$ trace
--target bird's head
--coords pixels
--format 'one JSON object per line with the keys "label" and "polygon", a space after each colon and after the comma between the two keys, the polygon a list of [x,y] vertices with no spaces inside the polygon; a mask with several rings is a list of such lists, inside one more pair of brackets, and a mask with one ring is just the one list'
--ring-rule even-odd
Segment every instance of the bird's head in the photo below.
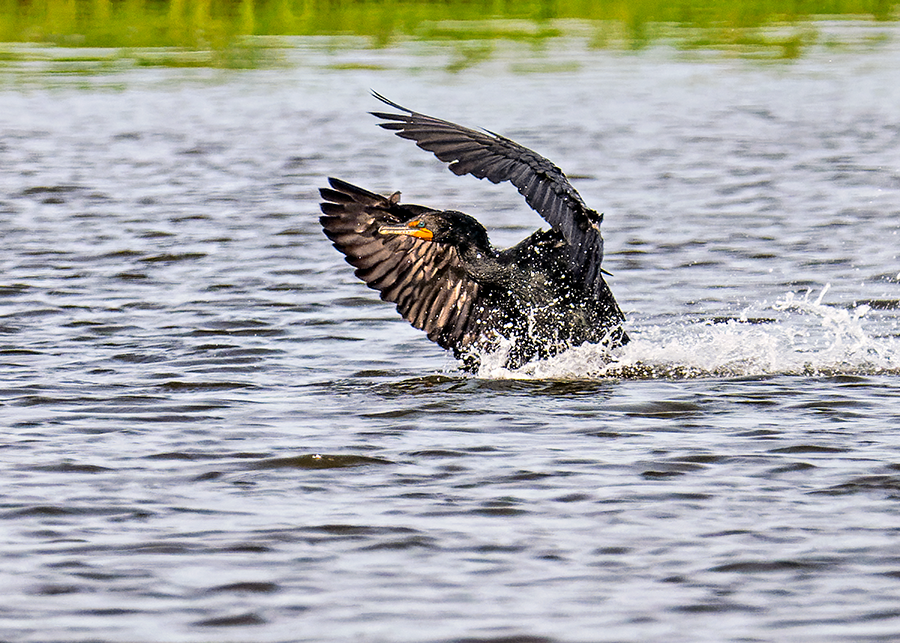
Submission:
{"label": "bird's head", "polygon": [[404,223],[397,225],[383,225],[379,227],[379,233],[386,235],[405,235],[440,243],[445,243],[458,246],[471,246],[488,247],[487,231],[473,218],[465,214],[454,211],[432,212],[415,217]]}

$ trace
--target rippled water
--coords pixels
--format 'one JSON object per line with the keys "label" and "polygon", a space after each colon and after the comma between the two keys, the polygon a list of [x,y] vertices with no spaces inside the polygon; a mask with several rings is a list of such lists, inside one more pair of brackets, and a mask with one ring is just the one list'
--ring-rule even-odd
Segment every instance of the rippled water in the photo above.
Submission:
{"label": "rippled water", "polygon": [[[900,637],[900,339],[898,335],[900,194],[900,32],[895,25],[828,25],[851,42],[872,40],[877,47],[818,48],[799,61],[771,64],[713,54],[685,56],[661,47],[630,55],[592,50],[568,41],[545,53],[512,44],[466,72],[447,73],[453,54],[440,45],[403,45],[382,50],[331,50],[314,39],[297,43],[293,68],[234,73],[147,69],[80,78],[3,71],[0,92],[0,420],[1,639],[12,641],[888,641]],[[587,202],[606,213],[607,267],[634,340],[607,366],[587,347],[512,374],[488,363],[472,378],[360,283],[318,229],[317,190],[331,174],[417,202],[465,210],[486,222],[499,246],[511,244],[541,224],[511,188],[455,177],[427,154],[375,127],[370,87],[416,109],[503,133],[547,155],[566,170]]]}

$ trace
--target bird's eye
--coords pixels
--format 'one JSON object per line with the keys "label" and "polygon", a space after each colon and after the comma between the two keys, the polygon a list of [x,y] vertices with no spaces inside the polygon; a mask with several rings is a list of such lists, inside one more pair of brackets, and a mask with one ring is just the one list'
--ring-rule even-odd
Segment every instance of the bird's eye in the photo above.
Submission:
{"label": "bird's eye", "polygon": [[415,224],[417,228],[425,228],[426,225],[424,221],[423,220],[419,220]]}

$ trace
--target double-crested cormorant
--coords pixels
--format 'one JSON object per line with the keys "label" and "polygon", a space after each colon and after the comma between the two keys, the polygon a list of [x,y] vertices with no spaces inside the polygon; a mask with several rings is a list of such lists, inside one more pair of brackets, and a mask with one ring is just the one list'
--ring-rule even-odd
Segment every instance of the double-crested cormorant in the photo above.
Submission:
{"label": "double-crested cormorant", "polygon": [[399,203],[400,192],[385,197],[330,177],[331,188],[321,189],[324,232],[368,286],[379,291],[383,300],[395,303],[401,315],[439,345],[450,350],[470,369],[477,368],[482,352],[507,349],[506,365],[515,368],[533,359],[548,357],[585,342],[602,343],[611,348],[627,343],[623,315],[602,275],[603,242],[600,230],[602,215],[588,208],[560,169],[542,156],[500,135],[473,130],[409,110],[373,92],[375,97],[403,113],[371,113],[384,121],[378,124],[432,153],[458,175],[469,174],[495,182],[510,181],[552,228],[537,231],[510,249],[499,251],[491,247],[486,229],[475,219],[460,212]]}

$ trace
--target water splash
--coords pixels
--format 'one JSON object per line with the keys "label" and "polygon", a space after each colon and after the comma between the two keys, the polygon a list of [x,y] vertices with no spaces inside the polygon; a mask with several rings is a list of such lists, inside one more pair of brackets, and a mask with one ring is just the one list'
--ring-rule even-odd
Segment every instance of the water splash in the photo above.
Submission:
{"label": "water splash", "polygon": [[724,321],[683,321],[662,325],[630,327],[631,343],[611,353],[600,346],[585,344],[550,359],[533,362],[513,371],[503,367],[503,352],[483,356],[477,377],[493,379],[554,379],[619,378],[636,379],[764,376],[782,374],[825,375],[846,374],[851,375],[900,374],[900,340],[896,332],[896,320],[890,317],[891,332],[880,332],[878,327],[884,325],[885,319],[875,319],[869,305],[846,308],[822,303],[828,289],[827,285],[813,300],[811,290],[800,296],[790,292],[773,304],[761,306],[773,314],[771,319],[750,319],[745,313]]}

